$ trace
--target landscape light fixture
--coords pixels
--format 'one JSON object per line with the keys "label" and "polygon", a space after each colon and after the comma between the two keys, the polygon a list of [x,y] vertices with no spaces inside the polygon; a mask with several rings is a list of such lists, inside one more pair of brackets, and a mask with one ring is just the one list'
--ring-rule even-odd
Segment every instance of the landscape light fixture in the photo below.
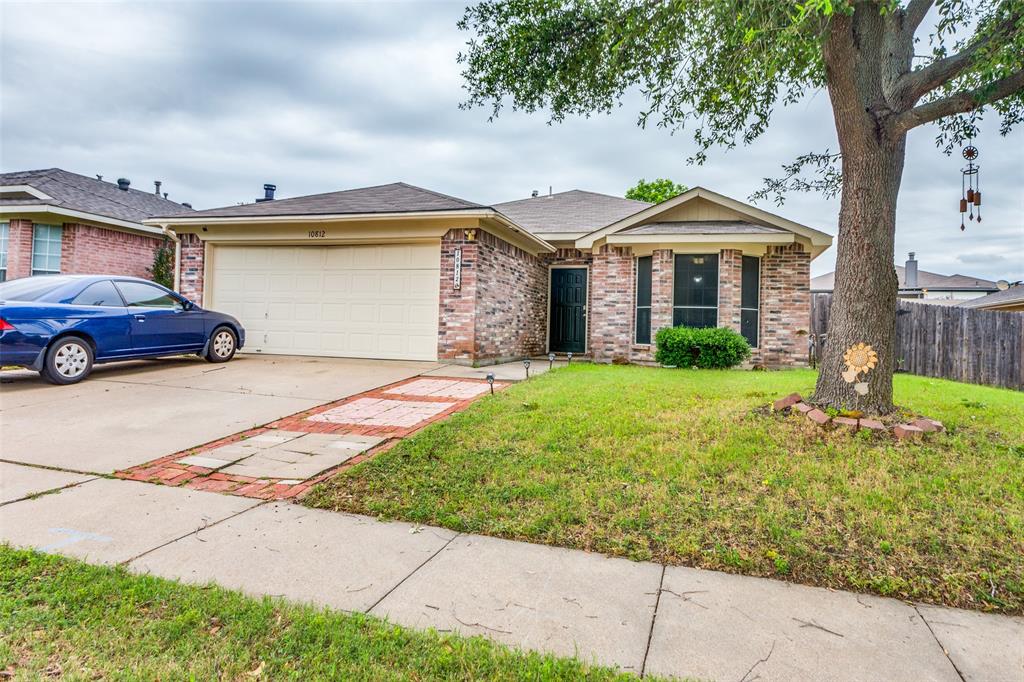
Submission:
{"label": "landscape light fixture", "polygon": [[524,369],[525,367],[526,376],[527,380],[529,377],[529,369],[531,362],[529,358],[524,358],[523,363]]}
{"label": "landscape light fixture", "polygon": [[567,364],[571,364],[572,356],[573,358],[573,354],[572,352],[568,352],[567,355]]}
{"label": "landscape light fixture", "polygon": [[488,373],[486,376],[486,380],[489,385],[491,395],[495,394],[493,386],[495,378],[494,373]]}
{"label": "landscape light fixture", "polygon": [[548,357],[549,361],[549,370],[553,368],[553,363],[555,359],[555,354],[553,353],[549,353]]}

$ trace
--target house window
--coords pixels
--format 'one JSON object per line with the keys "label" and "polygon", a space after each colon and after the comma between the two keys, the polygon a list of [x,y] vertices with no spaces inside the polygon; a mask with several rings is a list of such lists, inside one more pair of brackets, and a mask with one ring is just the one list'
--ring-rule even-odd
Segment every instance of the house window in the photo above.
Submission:
{"label": "house window", "polygon": [[746,339],[752,348],[757,348],[759,339],[759,261],[758,257],[743,256],[742,261],[741,292],[741,333]]}
{"label": "house window", "polygon": [[651,344],[651,310],[652,288],[652,256],[637,258],[636,302],[635,329],[635,343],[640,344]]}
{"label": "house window", "polygon": [[9,232],[9,223],[0,223],[0,282],[6,281],[8,252]]}
{"label": "house window", "polygon": [[696,255],[686,255],[676,254],[674,266],[674,290],[673,325],[699,328],[704,327],[716,327],[718,323],[718,254]]}
{"label": "house window", "polygon": [[34,225],[33,238],[32,263],[32,275],[51,274],[59,274],[61,265],[62,226],[42,225]]}

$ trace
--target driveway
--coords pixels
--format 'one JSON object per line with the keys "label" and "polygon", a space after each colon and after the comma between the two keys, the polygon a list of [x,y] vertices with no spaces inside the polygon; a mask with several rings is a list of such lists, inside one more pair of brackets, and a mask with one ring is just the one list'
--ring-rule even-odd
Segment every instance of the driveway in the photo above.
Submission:
{"label": "driveway", "polygon": [[275,356],[240,355],[227,364],[215,365],[190,357],[101,365],[83,383],[67,387],[49,385],[32,372],[16,371],[0,373],[0,460],[88,473],[107,474],[227,436],[303,410],[427,372],[439,367],[438,363]]}

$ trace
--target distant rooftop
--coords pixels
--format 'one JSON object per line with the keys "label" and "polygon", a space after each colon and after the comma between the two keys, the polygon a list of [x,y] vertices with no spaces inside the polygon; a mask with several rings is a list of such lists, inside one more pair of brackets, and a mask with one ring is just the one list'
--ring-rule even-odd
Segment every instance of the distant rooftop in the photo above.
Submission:
{"label": "distant rooftop", "polygon": [[[950,275],[944,275],[919,269],[917,289],[968,291],[979,291],[996,290],[996,282],[985,279],[958,274]],[[832,291],[834,287],[835,272],[831,272],[811,279],[810,286],[811,291]],[[906,271],[904,266],[897,265],[895,268],[898,278],[900,289],[906,289]]]}
{"label": "distant rooftop", "polygon": [[482,205],[404,183],[399,182],[390,184],[259,202],[198,211],[189,214],[188,218],[257,217],[394,213],[464,210],[487,208]]}
{"label": "distant rooftop", "polygon": [[1017,284],[1006,289],[989,294],[981,297],[968,300],[961,303],[962,307],[983,308],[995,308],[1013,305],[1024,305],[1024,284]]}
{"label": "distant rooftop", "polygon": [[536,235],[559,233],[585,234],[614,223],[653,205],[649,203],[615,196],[580,190],[571,190],[551,195],[545,195],[496,204],[492,207]]}
{"label": "distant rooftop", "polygon": [[121,220],[139,223],[153,215],[177,215],[190,212],[190,208],[149,191],[144,191],[130,188],[123,190],[114,182],[105,181],[56,168],[0,173],[0,186],[28,186],[51,198],[46,200],[26,193],[15,194],[11,192],[0,193],[0,207],[11,206],[40,205],[68,209]]}

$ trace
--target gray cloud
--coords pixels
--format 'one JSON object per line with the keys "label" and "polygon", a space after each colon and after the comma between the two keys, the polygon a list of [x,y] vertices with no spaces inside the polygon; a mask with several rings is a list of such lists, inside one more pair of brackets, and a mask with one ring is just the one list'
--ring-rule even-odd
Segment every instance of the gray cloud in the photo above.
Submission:
{"label": "gray cloud", "polygon": [[[203,208],[253,200],[264,182],[277,182],[282,197],[402,180],[484,203],[527,196],[531,190],[585,188],[619,195],[638,178],[669,177],[743,199],[796,154],[837,146],[827,96],[822,92],[777,114],[772,130],[752,146],[715,154],[703,168],[684,164],[693,147],[688,136],[635,126],[642,100],[631,96],[614,115],[572,120],[550,127],[544,115],[505,114],[490,124],[485,110],[461,111],[462,83],[455,57],[467,37],[454,29],[463,7],[456,3],[244,3],[240,2],[0,3],[3,112],[0,162],[5,170],[58,166],[77,172],[132,177],[135,186],[149,187],[153,179],[162,179],[173,197]],[[994,120],[976,144],[981,150],[984,222],[959,231],[960,158],[944,156],[933,144],[934,130],[912,131],[898,215],[897,258],[915,250],[924,270],[1024,280],[1024,132],[998,137]],[[839,202],[814,195],[793,195],[783,208],[763,207],[834,234]],[[833,249],[812,264],[815,274],[832,269]]]}

